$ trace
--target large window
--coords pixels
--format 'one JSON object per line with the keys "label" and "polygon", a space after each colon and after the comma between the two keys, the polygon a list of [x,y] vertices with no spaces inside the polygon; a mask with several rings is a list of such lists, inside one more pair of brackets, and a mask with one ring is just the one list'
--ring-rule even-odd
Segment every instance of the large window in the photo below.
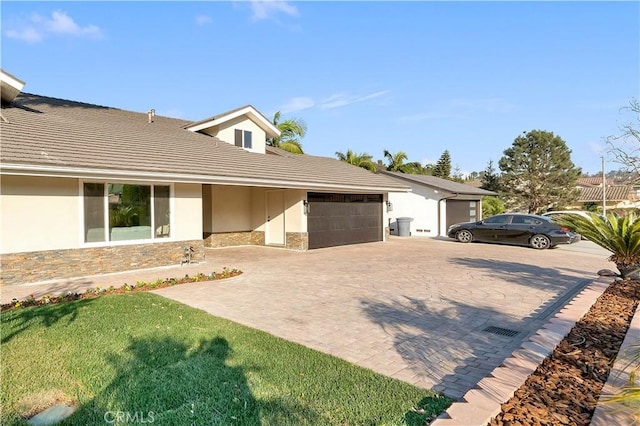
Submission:
{"label": "large window", "polygon": [[158,238],[166,238],[170,236],[170,187],[158,185],[142,185],[119,183],[84,183],[84,224],[85,242],[97,242],[139,240]]}

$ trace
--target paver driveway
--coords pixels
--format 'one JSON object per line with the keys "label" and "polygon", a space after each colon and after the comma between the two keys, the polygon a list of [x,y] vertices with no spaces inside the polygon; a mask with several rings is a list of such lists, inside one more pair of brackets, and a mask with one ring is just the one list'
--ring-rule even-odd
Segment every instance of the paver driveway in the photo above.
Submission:
{"label": "paver driveway", "polygon": [[[198,283],[161,289],[157,293],[211,313],[336,356],[381,373],[427,388],[434,388],[454,398],[459,398],[496,367],[570,298],[596,277],[598,269],[613,267],[605,257],[556,249],[539,251],[527,248],[485,244],[467,244],[431,239],[396,237],[385,243],[374,243],[298,252],[262,247],[244,247],[207,250],[207,262],[240,268],[245,274],[228,280]],[[491,326],[520,332],[513,337],[483,331]]]}

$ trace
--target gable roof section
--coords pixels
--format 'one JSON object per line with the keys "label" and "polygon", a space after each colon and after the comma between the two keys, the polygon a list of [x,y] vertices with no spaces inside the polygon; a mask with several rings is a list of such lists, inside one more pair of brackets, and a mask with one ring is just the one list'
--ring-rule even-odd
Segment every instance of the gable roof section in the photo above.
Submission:
{"label": "gable roof section", "polygon": [[289,157],[252,153],[208,135],[185,130],[189,122],[156,115],[150,124],[147,114],[23,93],[10,105],[1,109],[8,122],[0,122],[0,158],[3,174],[72,177],[92,179],[150,180],[160,182],[186,182],[302,189],[324,191],[363,192],[383,192],[408,189],[400,183],[335,160],[316,157],[303,161]]}
{"label": "gable roof section", "polygon": [[490,195],[497,195],[497,193],[468,185],[428,175],[407,174],[403,173],[386,171],[380,171],[379,173],[407,181],[423,185],[435,189],[455,194],[466,195],[477,195],[481,196]]}
{"label": "gable roof section", "polygon": [[6,104],[11,102],[21,91],[25,84],[25,83],[14,76],[0,69],[0,96],[2,104]]}
{"label": "gable roof section", "polygon": [[261,113],[251,105],[248,105],[223,113],[214,116],[200,121],[188,124],[184,128],[191,131],[196,132],[213,127],[218,126],[224,123],[245,115],[259,126],[267,135],[267,137],[276,137],[280,136],[280,130],[276,127]]}

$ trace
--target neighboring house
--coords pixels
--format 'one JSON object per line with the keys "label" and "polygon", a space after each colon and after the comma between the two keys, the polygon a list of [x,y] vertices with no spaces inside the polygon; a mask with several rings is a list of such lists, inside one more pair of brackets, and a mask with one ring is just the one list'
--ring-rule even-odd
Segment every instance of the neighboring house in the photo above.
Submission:
{"label": "neighboring house", "polygon": [[182,263],[188,251],[195,262],[204,258],[204,248],[251,244],[272,246],[298,250],[384,240],[388,233],[386,204],[388,191],[408,191],[408,185],[332,159],[305,155],[292,156],[265,145],[266,138],[280,135],[278,129],[251,105],[196,122],[158,116],[152,111],[140,113],[19,92],[24,82],[0,70],[2,86],[0,221],[2,270],[0,284],[26,283]]}
{"label": "neighboring house", "polygon": [[389,225],[392,233],[398,229],[396,219],[402,217],[408,217],[412,218],[410,225],[411,235],[424,236],[439,236],[446,235],[447,228],[454,223],[482,220],[482,209],[481,200],[483,196],[491,195],[496,196],[495,192],[490,191],[428,175],[418,175],[384,171],[378,172],[399,182],[410,186],[412,192],[391,192],[388,197],[390,202]]}
{"label": "neighboring house", "polygon": [[640,185],[630,185],[618,180],[610,179],[612,180],[605,179],[605,186],[603,195],[603,181],[602,177],[584,177],[578,179],[577,184],[579,195],[577,203],[574,207],[584,209],[589,205],[593,205],[602,206],[604,194],[607,209],[624,208],[640,208]]}

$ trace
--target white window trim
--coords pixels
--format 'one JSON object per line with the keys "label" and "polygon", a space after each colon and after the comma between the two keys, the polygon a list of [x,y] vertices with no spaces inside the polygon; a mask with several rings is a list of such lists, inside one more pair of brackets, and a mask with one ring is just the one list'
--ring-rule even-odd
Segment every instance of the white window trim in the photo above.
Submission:
{"label": "white window trim", "polygon": [[[175,236],[175,192],[173,183],[161,182],[145,182],[113,179],[109,180],[79,179],[79,192],[80,196],[79,209],[79,216],[80,222],[78,240],[80,246],[89,248],[94,247],[121,246],[154,243],[172,242],[176,241]],[[151,186],[151,217],[155,219],[154,186],[169,186],[170,224],[170,233],[169,237],[159,238],[154,238],[155,229],[152,223],[152,237],[148,239],[109,241],[108,235],[109,223],[108,185],[113,183],[146,186]],[[85,242],[84,203],[84,183],[99,183],[104,185],[104,191],[103,196],[105,201],[104,206],[104,217],[105,241],[97,242]]]}

